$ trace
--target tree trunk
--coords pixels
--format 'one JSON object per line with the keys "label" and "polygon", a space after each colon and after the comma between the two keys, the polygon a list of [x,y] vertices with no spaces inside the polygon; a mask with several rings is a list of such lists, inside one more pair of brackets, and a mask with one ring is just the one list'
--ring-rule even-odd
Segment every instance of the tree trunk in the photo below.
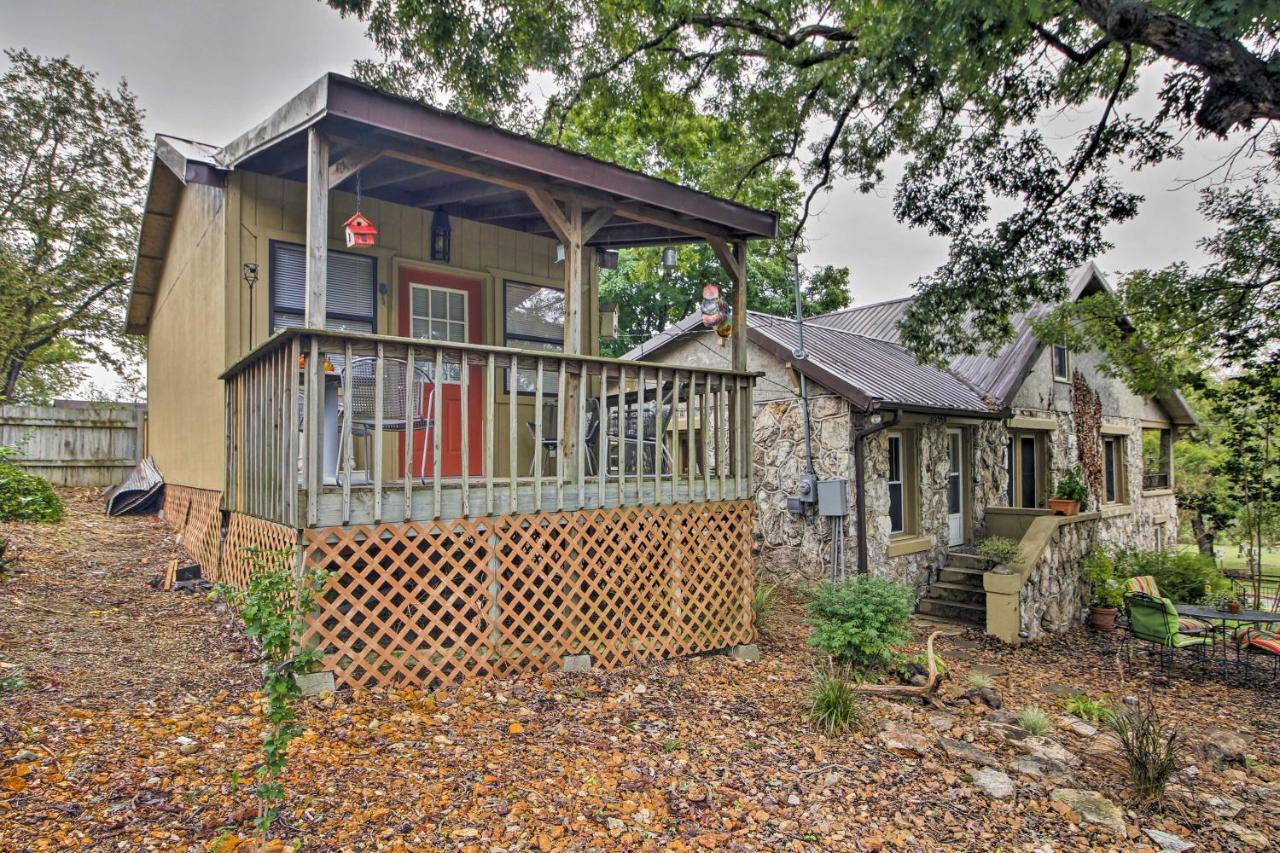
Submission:
{"label": "tree trunk", "polygon": [[1193,533],[1200,553],[1207,557],[1214,558],[1214,544],[1215,534],[1208,530],[1202,513],[1197,510],[1192,515],[1190,520]]}

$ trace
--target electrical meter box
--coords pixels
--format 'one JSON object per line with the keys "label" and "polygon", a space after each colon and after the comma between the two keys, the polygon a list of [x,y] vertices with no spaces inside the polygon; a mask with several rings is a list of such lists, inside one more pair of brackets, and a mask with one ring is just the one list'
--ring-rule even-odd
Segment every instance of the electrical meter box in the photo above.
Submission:
{"label": "electrical meter box", "polygon": [[820,516],[848,516],[848,481],[843,479],[833,479],[817,481],[817,508]]}

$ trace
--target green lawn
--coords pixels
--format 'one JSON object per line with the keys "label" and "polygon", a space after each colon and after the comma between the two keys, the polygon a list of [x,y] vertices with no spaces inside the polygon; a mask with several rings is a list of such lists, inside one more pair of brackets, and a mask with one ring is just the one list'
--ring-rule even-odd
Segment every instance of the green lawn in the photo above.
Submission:
{"label": "green lawn", "polygon": [[[1264,548],[1262,563],[1263,582],[1262,591],[1264,600],[1275,596],[1280,585],[1280,548]],[[1233,545],[1223,545],[1216,549],[1224,555],[1218,564],[1225,571],[1246,572],[1245,558],[1237,555],[1237,548]],[[1192,544],[1182,544],[1177,547],[1183,551],[1196,551],[1196,546]]]}

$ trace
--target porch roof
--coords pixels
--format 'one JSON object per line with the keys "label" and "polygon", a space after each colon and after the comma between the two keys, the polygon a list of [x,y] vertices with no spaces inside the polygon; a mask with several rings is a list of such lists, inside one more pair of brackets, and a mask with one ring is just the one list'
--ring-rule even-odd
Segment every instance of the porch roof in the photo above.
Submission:
{"label": "porch roof", "polygon": [[[380,155],[361,166],[363,193],[397,203],[446,211],[465,218],[551,235],[552,231],[520,187],[535,187],[555,196],[572,190],[588,207],[609,205],[617,210],[598,230],[589,245],[617,248],[700,240],[709,235],[728,241],[775,237],[778,215],[701,192],[382,91],[342,75],[329,73],[217,153],[217,160],[226,169],[242,169],[302,180],[306,166],[306,128],[319,127],[335,141],[334,161]],[[354,171],[338,185],[354,190]]]}

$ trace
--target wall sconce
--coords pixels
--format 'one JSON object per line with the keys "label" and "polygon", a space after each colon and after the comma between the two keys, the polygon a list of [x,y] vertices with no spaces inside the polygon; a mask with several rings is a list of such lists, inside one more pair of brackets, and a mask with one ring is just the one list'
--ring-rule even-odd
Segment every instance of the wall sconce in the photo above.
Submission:
{"label": "wall sconce", "polygon": [[430,260],[437,261],[450,262],[451,229],[449,217],[440,207],[433,212],[430,231]]}

